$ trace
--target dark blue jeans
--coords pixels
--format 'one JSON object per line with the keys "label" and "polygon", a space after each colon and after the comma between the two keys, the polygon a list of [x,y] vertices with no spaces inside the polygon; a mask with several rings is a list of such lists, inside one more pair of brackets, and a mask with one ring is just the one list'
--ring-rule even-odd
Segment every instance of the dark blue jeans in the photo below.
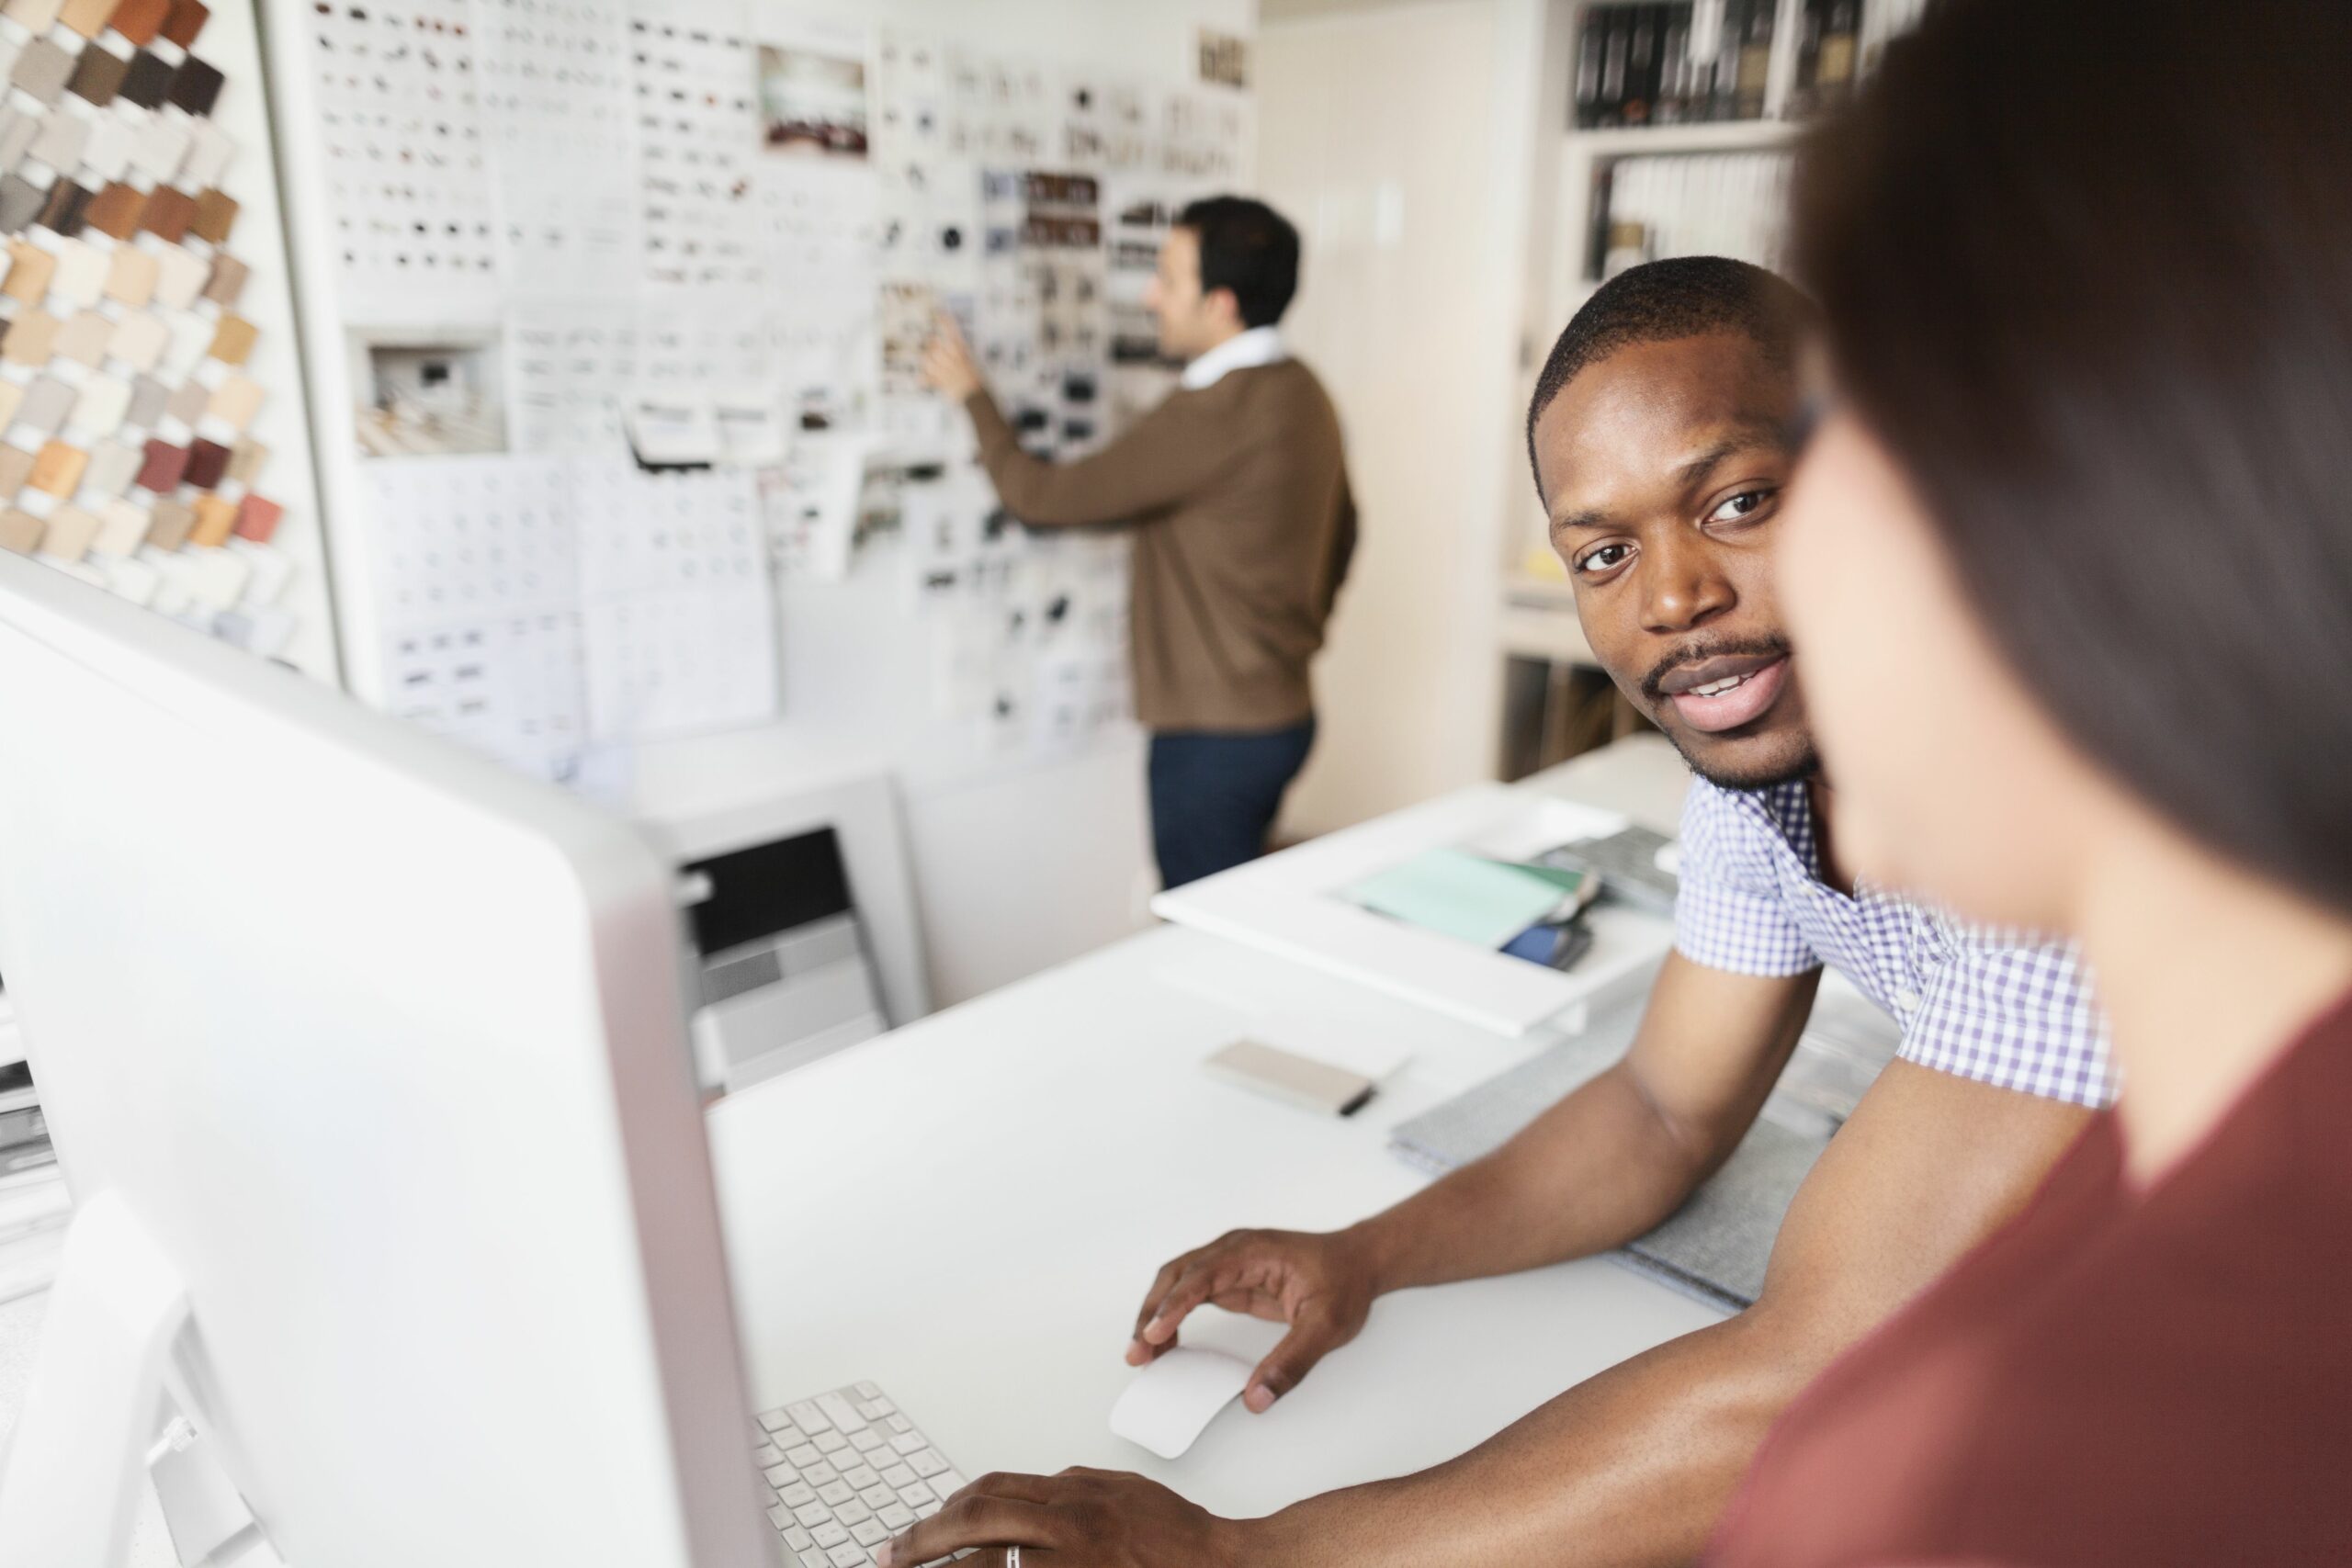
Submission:
{"label": "dark blue jeans", "polygon": [[1307,757],[1316,733],[1314,717],[1276,731],[1251,733],[1170,732],[1152,735],[1147,768],[1155,852],[1165,887],[1172,888],[1250,861],[1261,854],[1285,790]]}

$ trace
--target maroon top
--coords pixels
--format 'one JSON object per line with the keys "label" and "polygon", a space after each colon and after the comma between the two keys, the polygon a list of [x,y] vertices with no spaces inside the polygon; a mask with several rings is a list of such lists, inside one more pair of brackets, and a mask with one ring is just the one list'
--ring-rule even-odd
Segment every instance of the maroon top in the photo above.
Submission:
{"label": "maroon top", "polygon": [[1830,1368],[1773,1429],[1708,1555],[1711,1568],[2000,1563],[2051,1565],[2352,1563],[2352,997],[2345,998],[2271,1066],[2206,1139],[2145,1191],[2131,1186],[2114,1114],[2096,1120],[2022,1214],[1962,1261],[1945,1280]]}

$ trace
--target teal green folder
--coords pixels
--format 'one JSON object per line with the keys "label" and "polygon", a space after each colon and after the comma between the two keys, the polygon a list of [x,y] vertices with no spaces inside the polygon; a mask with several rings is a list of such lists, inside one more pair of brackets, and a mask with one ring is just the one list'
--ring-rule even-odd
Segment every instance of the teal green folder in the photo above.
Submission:
{"label": "teal green folder", "polygon": [[1427,851],[1344,888],[1342,897],[1374,912],[1489,949],[1498,949],[1532,925],[1548,917],[1573,897],[1583,876],[1578,872],[1499,862],[1453,849]]}

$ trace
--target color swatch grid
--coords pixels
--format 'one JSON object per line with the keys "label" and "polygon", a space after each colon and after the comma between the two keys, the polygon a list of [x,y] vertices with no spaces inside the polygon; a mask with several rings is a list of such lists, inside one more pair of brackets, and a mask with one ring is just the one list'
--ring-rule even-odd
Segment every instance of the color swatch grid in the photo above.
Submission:
{"label": "color swatch grid", "polygon": [[196,50],[210,13],[201,0],[9,0],[0,10],[0,544],[267,656],[281,650],[296,627],[281,603],[291,567],[270,545],[283,508],[254,488],[268,454],[246,434],[265,393],[245,373],[258,331],[238,310],[251,270],[231,249],[240,208],[218,185],[237,148],[209,118],[228,83]]}

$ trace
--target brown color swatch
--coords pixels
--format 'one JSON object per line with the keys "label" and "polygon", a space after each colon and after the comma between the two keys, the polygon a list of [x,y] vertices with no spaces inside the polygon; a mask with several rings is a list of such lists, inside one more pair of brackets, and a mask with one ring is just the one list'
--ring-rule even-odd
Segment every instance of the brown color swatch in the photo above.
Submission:
{"label": "brown color swatch", "polygon": [[96,515],[80,508],[68,505],[59,507],[48,519],[41,544],[42,551],[68,560],[78,560],[86,554],[98,531],[99,520]]}
{"label": "brown color swatch", "polygon": [[67,84],[68,91],[100,107],[109,105],[117,96],[128,69],[128,62],[102,47],[93,46],[85,49]]}
{"label": "brown color swatch", "polygon": [[86,211],[92,193],[73,180],[60,177],[51,188],[35,221],[65,237],[74,237],[85,228]]}
{"label": "brown color swatch", "polygon": [[238,215],[239,203],[216,188],[206,188],[196,197],[196,210],[191,228],[199,237],[215,245],[225,244]]}
{"label": "brown color swatch", "polygon": [[166,24],[174,8],[170,0],[120,0],[111,17],[111,28],[135,46],[144,48]]}
{"label": "brown color swatch", "polygon": [[154,109],[161,106],[172,81],[174,67],[142,47],[133,56],[119,90],[120,96],[144,108]]}
{"label": "brown color swatch", "polygon": [[198,438],[191,443],[184,482],[199,490],[211,491],[220,485],[226,472],[230,453],[227,447],[208,439]]}
{"label": "brown color swatch", "polygon": [[208,21],[210,14],[209,8],[198,0],[170,0],[168,12],[161,30],[165,38],[184,50],[191,47]]}
{"label": "brown color swatch", "polygon": [[128,242],[138,231],[139,221],[146,201],[146,196],[131,185],[118,181],[105,186],[93,198],[85,215],[88,225],[119,242]]}
{"label": "brown color swatch", "polygon": [[149,544],[166,551],[180,548],[195,522],[193,508],[174,499],[164,498],[157,501],[152,508]]}
{"label": "brown color swatch", "polygon": [[203,291],[203,297],[226,310],[236,305],[250,276],[250,267],[235,257],[223,253],[216,257],[212,273]]}
{"label": "brown color swatch", "polygon": [[257,330],[252,321],[232,313],[224,313],[220,319],[213,340],[208,351],[208,356],[232,367],[243,365],[249,358],[257,337]]}
{"label": "brown color swatch", "polygon": [[216,103],[224,83],[223,73],[216,67],[190,53],[185,59],[172,78],[168,91],[169,102],[193,117],[208,116]]}
{"label": "brown color swatch", "polygon": [[0,547],[22,554],[31,554],[38,547],[45,529],[43,522],[20,509],[10,507],[0,513]]}
{"label": "brown color swatch", "polygon": [[32,488],[61,498],[70,497],[77,491],[88,462],[88,454],[82,449],[61,441],[53,440],[45,444],[37,456],[28,483]]}
{"label": "brown color swatch", "polygon": [[141,229],[155,234],[166,243],[176,245],[184,239],[198,212],[194,198],[170,186],[159,186],[149,197],[141,214]]}
{"label": "brown color swatch", "polygon": [[169,331],[159,319],[144,311],[128,311],[116,326],[108,345],[108,354],[134,371],[143,372],[153,369],[168,344]]}
{"label": "brown color swatch", "polygon": [[0,293],[31,306],[37,306],[48,296],[56,268],[54,254],[26,240],[11,240],[6,247],[9,264],[5,278],[0,278]]}
{"label": "brown color swatch", "polygon": [[125,244],[115,252],[106,289],[107,296],[132,309],[143,308],[153,299],[161,266],[153,254]]}
{"label": "brown color swatch", "polygon": [[53,356],[55,340],[61,325],[57,319],[38,309],[28,309],[10,322],[5,341],[0,341],[0,358],[9,363],[37,368],[46,366]]}
{"label": "brown color swatch", "polygon": [[0,443],[0,499],[13,500],[30,479],[36,461],[33,454],[13,445]]}
{"label": "brown color swatch", "polygon": [[236,504],[216,495],[204,495],[194,502],[195,521],[189,534],[189,543],[204,547],[217,547],[226,543],[237,522],[238,509]]}
{"label": "brown color swatch", "polygon": [[247,494],[240,505],[236,534],[256,544],[268,544],[284,512],[282,505],[257,494]]}
{"label": "brown color swatch", "polygon": [[187,467],[187,450],[159,439],[150,439],[145,446],[145,459],[135,481],[138,486],[166,495],[177,488]]}
{"label": "brown color swatch", "polygon": [[86,39],[94,39],[106,28],[118,4],[118,0],[64,0],[57,20]]}

